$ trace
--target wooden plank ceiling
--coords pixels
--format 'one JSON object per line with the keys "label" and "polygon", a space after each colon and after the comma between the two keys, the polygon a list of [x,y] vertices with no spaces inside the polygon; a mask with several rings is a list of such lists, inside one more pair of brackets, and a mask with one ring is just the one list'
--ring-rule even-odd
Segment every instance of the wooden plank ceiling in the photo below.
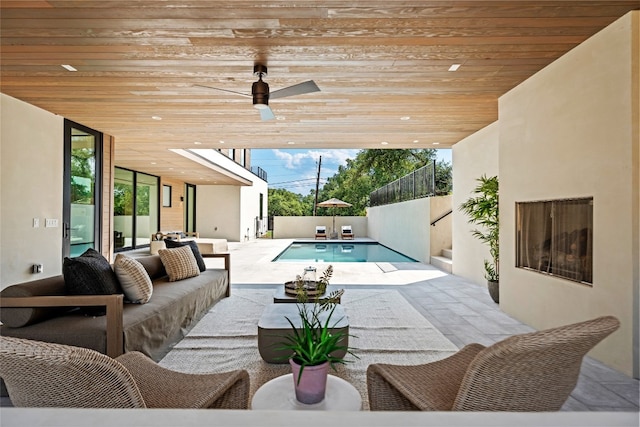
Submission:
{"label": "wooden plank ceiling", "polygon": [[[511,0],[507,1],[461,0],[435,1],[404,0],[178,1],[169,0],[83,1],[67,0],[1,1],[1,92],[116,137],[116,165],[196,183],[224,183],[217,174],[168,150],[183,148],[447,148],[497,119],[497,98],[630,10],[640,9],[640,0]],[[271,91],[309,80],[315,81],[321,91],[269,101],[277,120],[262,121],[250,99],[237,94],[195,86],[202,85],[250,94],[255,62],[267,65]],[[62,63],[76,67],[76,73],[63,69]],[[460,64],[458,71],[448,71],[452,64]]]}

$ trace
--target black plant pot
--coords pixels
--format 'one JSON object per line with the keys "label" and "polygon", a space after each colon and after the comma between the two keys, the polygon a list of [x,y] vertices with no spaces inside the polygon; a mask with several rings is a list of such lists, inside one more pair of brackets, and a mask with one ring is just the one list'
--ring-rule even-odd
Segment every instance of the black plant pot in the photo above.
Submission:
{"label": "black plant pot", "polygon": [[495,303],[499,303],[499,282],[497,281],[489,281],[487,282],[488,286],[488,290],[491,297]]}

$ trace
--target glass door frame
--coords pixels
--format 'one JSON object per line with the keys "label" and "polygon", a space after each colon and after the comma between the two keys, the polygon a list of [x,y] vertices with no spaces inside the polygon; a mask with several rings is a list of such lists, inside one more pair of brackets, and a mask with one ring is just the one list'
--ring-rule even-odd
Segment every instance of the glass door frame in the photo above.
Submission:
{"label": "glass door frame", "polygon": [[102,241],[102,218],[103,198],[102,189],[103,175],[102,171],[103,163],[103,134],[93,129],[67,119],[64,119],[64,143],[63,176],[63,204],[62,237],[62,258],[70,256],[71,248],[71,175],[72,139],[72,130],[77,129],[93,136],[95,143],[95,163],[94,198],[95,213],[94,214],[94,237],[93,248],[101,253]]}
{"label": "glass door frame", "polygon": [[[186,232],[197,232],[196,223],[196,212],[197,186],[189,183],[185,183],[185,193],[184,200],[185,198],[184,211],[184,227]],[[193,195],[193,200],[191,200],[191,192]]]}

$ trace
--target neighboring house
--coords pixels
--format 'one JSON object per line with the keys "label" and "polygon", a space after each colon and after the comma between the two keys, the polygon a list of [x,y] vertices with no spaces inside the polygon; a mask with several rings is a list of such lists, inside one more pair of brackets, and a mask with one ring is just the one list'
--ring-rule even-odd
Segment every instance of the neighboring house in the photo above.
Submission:
{"label": "neighboring house", "polygon": [[[472,236],[465,216],[456,209],[470,194],[480,174],[498,175],[500,179],[501,262],[500,267],[501,307],[505,312],[538,329],[608,314],[618,316],[622,326],[590,354],[609,365],[637,378],[639,373],[640,218],[640,12],[631,12],[615,22],[501,97],[498,121],[453,145],[453,225],[454,273],[482,284],[482,259],[488,256],[486,248]],[[32,263],[43,263],[46,276],[60,273],[61,228],[33,227],[32,218],[61,218],[63,164],[51,160],[63,157],[60,138],[63,128],[63,118],[2,94],[1,209],[0,279],[3,286],[34,278],[29,272]],[[592,284],[586,284],[516,267],[518,243],[516,208],[518,203],[574,199],[592,199]],[[198,188],[198,223],[220,228],[218,221],[238,217],[243,207],[245,187],[209,186],[204,189]],[[232,226],[235,240],[243,240],[245,231],[252,232],[248,216]],[[222,203],[223,197],[235,197],[234,201]]]}

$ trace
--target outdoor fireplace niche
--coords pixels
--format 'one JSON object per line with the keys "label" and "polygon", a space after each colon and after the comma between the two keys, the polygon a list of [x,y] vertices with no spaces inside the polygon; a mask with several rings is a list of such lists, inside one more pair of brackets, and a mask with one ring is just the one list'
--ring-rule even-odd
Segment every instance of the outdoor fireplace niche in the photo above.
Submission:
{"label": "outdoor fireplace niche", "polygon": [[593,198],[580,198],[516,203],[516,233],[517,237],[516,252],[516,267],[523,268],[591,285],[593,278],[592,256],[593,236]]}

